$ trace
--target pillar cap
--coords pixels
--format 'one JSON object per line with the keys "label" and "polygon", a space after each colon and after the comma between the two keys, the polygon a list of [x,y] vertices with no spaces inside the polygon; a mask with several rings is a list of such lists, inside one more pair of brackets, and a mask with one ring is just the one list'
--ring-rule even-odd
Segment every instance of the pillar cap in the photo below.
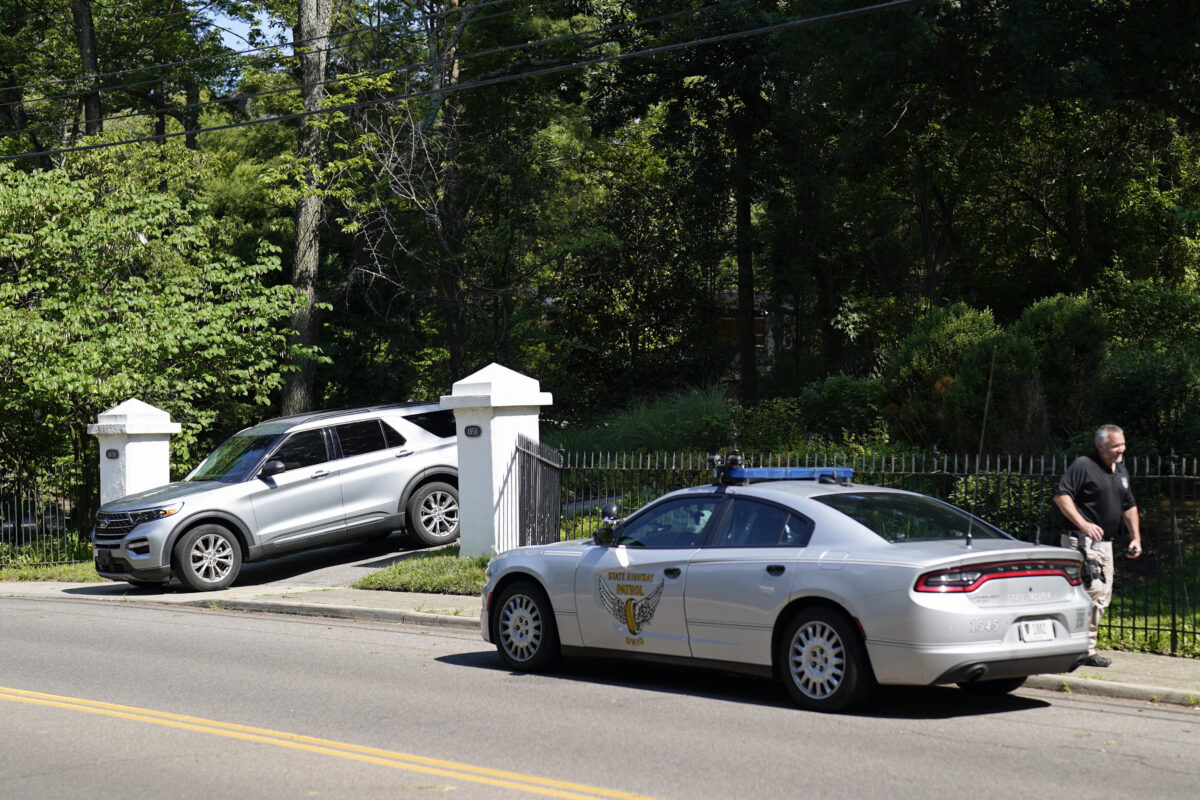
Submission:
{"label": "pillar cap", "polygon": [[451,395],[443,395],[440,399],[440,408],[531,407],[553,404],[551,393],[540,391],[540,382],[495,363],[491,363],[486,367],[454,383]]}
{"label": "pillar cap", "polygon": [[131,398],[108,410],[100,413],[97,417],[97,423],[88,425],[87,432],[94,435],[145,434],[172,434],[179,433],[181,429],[180,423],[171,422],[170,415],[166,412],[137,399]]}

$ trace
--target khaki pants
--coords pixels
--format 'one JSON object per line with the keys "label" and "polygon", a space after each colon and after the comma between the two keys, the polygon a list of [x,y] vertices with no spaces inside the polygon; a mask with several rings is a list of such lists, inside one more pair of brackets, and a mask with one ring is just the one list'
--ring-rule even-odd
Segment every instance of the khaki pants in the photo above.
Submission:
{"label": "khaki pants", "polygon": [[[1085,550],[1088,559],[1099,564],[1103,572],[1104,582],[1094,581],[1090,587],[1085,587],[1092,602],[1089,624],[1089,655],[1096,653],[1098,627],[1105,611],[1111,602],[1115,568],[1112,542],[1105,541],[1097,542],[1085,537]],[[1063,534],[1061,542],[1063,547],[1077,549],[1077,534]]]}

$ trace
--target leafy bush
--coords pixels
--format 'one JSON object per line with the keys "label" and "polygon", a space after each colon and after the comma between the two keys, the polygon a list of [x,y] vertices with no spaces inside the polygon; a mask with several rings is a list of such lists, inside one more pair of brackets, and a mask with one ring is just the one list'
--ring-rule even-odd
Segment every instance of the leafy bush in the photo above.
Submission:
{"label": "leafy bush", "polygon": [[545,430],[543,438],[549,444],[573,451],[691,451],[695,450],[714,451],[728,448],[733,439],[729,408],[723,392],[718,388],[684,390],[659,398],[638,401],[622,413],[606,417],[593,426],[584,429],[562,428]]}
{"label": "leafy bush", "polygon": [[884,403],[884,411],[900,438],[922,448],[938,445],[944,447],[958,439],[945,414],[946,395],[957,379],[958,368],[965,354],[980,343],[990,341],[1000,332],[991,312],[975,310],[960,302],[950,306],[931,310],[920,320],[892,357],[885,363],[880,381],[881,389],[880,402]]}

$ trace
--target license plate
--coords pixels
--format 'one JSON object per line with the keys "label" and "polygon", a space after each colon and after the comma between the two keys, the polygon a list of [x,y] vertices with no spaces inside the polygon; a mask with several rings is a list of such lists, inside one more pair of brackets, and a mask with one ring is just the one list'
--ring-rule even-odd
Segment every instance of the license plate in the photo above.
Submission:
{"label": "license plate", "polygon": [[1047,619],[1041,620],[1033,620],[1023,621],[1019,623],[1019,632],[1021,641],[1026,642],[1035,642],[1052,641],[1055,637],[1053,622]]}

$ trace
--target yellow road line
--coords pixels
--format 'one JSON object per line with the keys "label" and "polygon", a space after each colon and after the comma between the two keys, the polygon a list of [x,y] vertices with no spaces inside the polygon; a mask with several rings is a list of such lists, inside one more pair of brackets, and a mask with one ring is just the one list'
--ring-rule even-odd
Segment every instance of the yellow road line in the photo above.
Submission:
{"label": "yellow road line", "polygon": [[311,752],[394,768],[571,800],[595,800],[600,797],[620,800],[654,800],[645,796],[481,767],[295,734],[134,707],[16,689],[0,687],[0,699],[23,703],[91,713]]}

